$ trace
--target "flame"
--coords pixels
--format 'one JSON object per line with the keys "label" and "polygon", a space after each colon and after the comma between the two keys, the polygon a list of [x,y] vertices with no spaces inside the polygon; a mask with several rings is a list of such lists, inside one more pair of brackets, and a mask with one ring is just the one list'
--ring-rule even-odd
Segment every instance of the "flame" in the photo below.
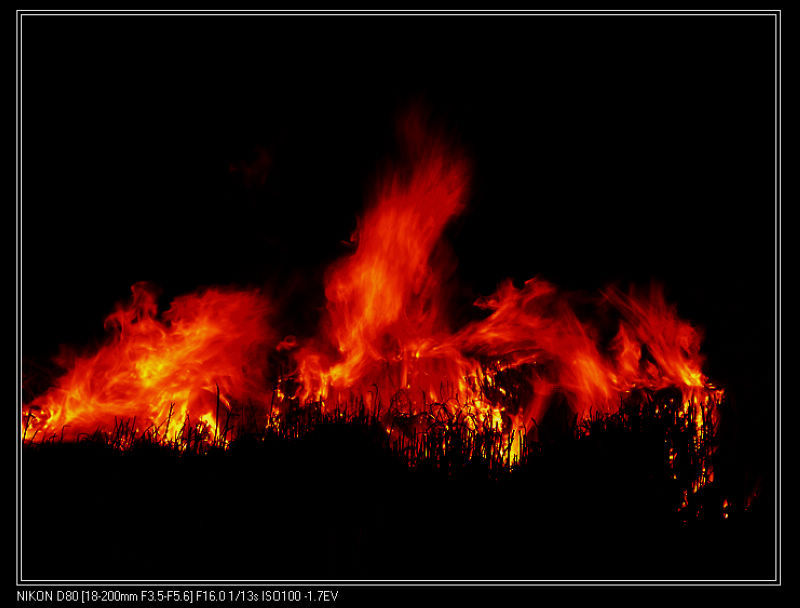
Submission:
{"label": "flame", "polygon": [[[279,342],[268,327],[269,303],[257,292],[213,289],[177,298],[159,320],[154,292],[142,284],[133,285],[133,302],[119,308],[106,319],[113,338],[95,353],[74,358],[54,387],[24,408],[36,432],[54,433],[67,426],[77,433],[110,426],[119,418],[134,418],[141,427],[164,428],[163,439],[175,439],[178,425],[169,422],[192,419],[217,436],[220,407],[229,411],[233,402],[277,400],[279,412],[292,404],[318,403],[323,410],[356,399],[371,413],[384,412],[382,419],[391,438],[397,431],[392,416],[401,411],[418,425],[437,416],[448,425],[458,420],[471,431],[486,429],[500,431],[510,464],[521,456],[525,439],[557,399],[567,404],[579,419],[617,412],[630,392],[678,388],[682,399],[675,406],[676,422],[690,430],[699,443],[716,426],[721,392],[704,376],[700,329],[679,318],[675,307],[666,302],[662,288],[655,284],[647,291],[606,289],[591,299],[563,291],[538,276],[517,287],[510,279],[474,303],[482,318],[455,328],[447,285],[452,262],[443,242],[444,229],[464,210],[469,189],[470,165],[459,151],[418,114],[410,113],[400,125],[405,149],[402,161],[382,175],[351,239],[355,249],[328,269],[325,280],[325,319],[314,338],[301,340],[289,335]],[[267,349],[292,360],[291,388],[283,376],[271,387],[266,376]],[[714,479],[711,464],[704,462],[693,492]],[[669,465],[675,471],[675,455],[670,446]],[[268,428],[280,424],[270,411]],[[395,413],[380,407],[391,402]]]}
{"label": "flame", "polygon": [[132,302],[117,307],[107,318],[105,324],[112,336],[96,353],[65,358],[61,362],[68,370],[53,387],[26,407],[26,435],[32,432],[53,433],[65,429],[73,434],[89,433],[99,428],[109,429],[120,419],[135,419],[140,428],[159,428],[165,441],[174,440],[186,419],[204,424],[212,435],[216,435],[219,410],[229,408],[231,399],[262,399],[265,393],[264,374],[265,348],[271,333],[266,324],[268,304],[259,293],[214,288],[176,298],[159,320],[155,291],[144,282],[132,285]]}
{"label": "flame", "polygon": [[[299,351],[298,358],[303,400],[338,398],[353,390],[366,393],[363,389],[377,383],[390,394],[405,389],[421,396],[438,392],[438,386],[443,377],[458,382],[461,374],[455,352],[441,352],[446,330],[440,287],[442,271],[431,257],[447,222],[463,208],[467,185],[468,169],[466,162],[453,157],[442,141],[426,142],[423,124],[411,117],[406,124],[407,153],[412,163],[408,170],[392,172],[376,189],[376,203],[368,210],[351,239],[357,246],[354,253],[331,268],[326,281],[328,323],[322,339]],[[424,358],[426,365],[418,365]]]}
{"label": "flame", "polygon": [[[607,288],[594,301],[595,309],[612,308],[617,329],[611,342],[603,341],[602,315],[578,316],[572,298],[541,278],[532,278],[519,288],[507,280],[491,295],[474,302],[487,316],[455,330],[450,327],[446,294],[447,267],[439,247],[445,226],[463,209],[468,188],[469,166],[441,136],[412,120],[405,122],[409,167],[398,168],[383,178],[352,239],[356,251],[332,266],[326,278],[327,315],[320,335],[294,352],[300,388],[295,395],[302,402],[336,404],[359,397],[373,412],[380,395],[403,406],[408,414],[417,415],[432,403],[443,404],[451,417],[463,413],[471,425],[502,429],[513,456],[520,454],[522,434],[531,431],[531,423],[541,419],[556,396],[563,396],[578,417],[618,412],[623,398],[636,389],[658,390],[676,386],[682,393],[680,416],[699,437],[716,419],[715,405],[721,395],[702,373],[701,334],[696,327],[680,319],[657,284],[645,293]],[[511,390],[504,378],[513,370],[524,380],[526,390]]]}

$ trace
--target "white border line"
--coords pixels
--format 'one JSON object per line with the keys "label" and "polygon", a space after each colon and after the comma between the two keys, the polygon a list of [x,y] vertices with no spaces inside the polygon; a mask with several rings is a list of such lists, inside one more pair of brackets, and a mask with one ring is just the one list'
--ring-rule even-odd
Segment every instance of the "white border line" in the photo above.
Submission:
{"label": "white border line", "polygon": [[111,579],[64,580],[52,579],[21,579],[21,525],[17,526],[17,587],[31,585],[84,585],[109,584],[120,587],[145,586],[150,584],[235,586],[240,585],[264,585],[287,586],[291,585],[384,587],[399,584],[410,587],[535,586],[589,585],[637,587],[670,584],[677,586],[764,586],[781,585],[782,563],[782,546],[780,542],[780,413],[781,394],[780,383],[781,364],[780,329],[781,314],[780,297],[781,263],[780,240],[782,145],[780,136],[781,116],[781,10],[710,11],[706,10],[646,11],[605,10],[601,11],[549,11],[545,10],[451,11],[442,10],[414,11],[379,10],[375,11],[344,10],[336,11],[274,11],[226,10],[195,11],[163,10],[147,11],[107,10],[42,11],[18,9],[16,34],[17,116],[16,143],[17,148],[16,171],[17,206],[16,297],[17,326],[16,339],[17,402],[15,426],[17,443],[16,464],[17,499],[16,510],[18,525],[21,521],[21,433],[19,422],[21,416],[22,382],[21,354],[22,324],[21,290],[22,286],[22,147],[22,17],[47,16],[65,17],[112,16],[235,16],[327,16],[528,16],[532,17],[571,16],[613,17],[632,16],[662,17],[677,16],[766,16],[775,19],[774,119],[775,139],[774,151],[775,263],[775,355],[775,461],[774,483],[775,515],[775,579],[731,580],[680,579],[676,580],[579,579],[527,580],[491,580],[486,581],[460,580],[393,579],[366,581],[357,579],[331,580],[209,580],[205,579],[177,581],[162,579],[146,581],[119,581]]}

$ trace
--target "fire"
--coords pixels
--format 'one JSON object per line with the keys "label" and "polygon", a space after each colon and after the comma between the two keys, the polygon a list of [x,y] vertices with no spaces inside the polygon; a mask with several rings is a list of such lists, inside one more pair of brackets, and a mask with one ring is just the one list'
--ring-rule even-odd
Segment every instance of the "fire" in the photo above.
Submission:
{"label": "fire", "polygon": [[351,239],[357,246],[354,253],[331,268],[326,283],[328,321],[320,339],[302,349],[297,356],[304,400],[345,398],[352,390],[364,394],[369,386],[376,384],[390,395],[401,390],[409,391],[414,402],[421,406],[418,397],[438,393],[439,383],[444,379],[458,382],[462,375],[456,353],[443,350],[447,327],[441,289],[441,265],[437,266],[434,250],[448,221],[463,208],[468,179],[467,163],[453,156],[441,141],[428,142],[421,122],[409,118],[406,131],[407,154],[411,163],[409,169],[391,172],[376,190],[375,204],[368,210]]}
{"label": "fire", "polygon": [[[610,345],[604,347],[599,339],[600,329],[589,320],[580,320],[568,304],[569,297],[544,280],[531,279],[521,289],[506,281],[492,296],[478,300],[475,304],[491,314],[452,333],[443,325],[423,326],[435,314],[428,308],[429,317],[414,323],[373,323],[373,318],[337,316],[337,302],[331,308],[331,335],[349,337],[369,326],[371,339],[338,340],[339,358],[324,366],[325,357],[312,345],[297,352],[303,398],[311,400],[341,399],[376,386],[385,396],[404,391],[412,414],[423,408],[427,399],[470,410],[493,427],[530,430],[530,422],[541,419],[553,397],[562,394],[579,417],[586,417],[593,411],[606,414],[617,412],[623,398],[635,389],[658,390],[677,386],[684,397],[679,413],[700,429],[705,428],[705,416],[716,417],[715,405],[722,393],[713,387],[701,371],[703,359],[699,352],[700,334],[694,327],[678,318],[674,310],[665,303],[661,290],[655,286],[646,296],[609,289],[600,300],[613,304],[618,314],[618,330]],[[514,400],[498,378],[509,370],[520,370],[531,388],[529,401],[516,403],[516,411],[506,409]],[[343,266],[332,276],[340,285],[345,279]],[[359,250],[351,260],[363,263]],[[424,326],[427,334],[417,333]]]}
{"label": "fire", "polygon": [[[442,240],[446,227],[465,207],[469,192],[470,162],[418,114],[409,114],[402,124],[403,160],[383,175],[351,239],[354,251],[328,269],[324,286],[327,303],[323,322],[315,338],[299,341],[293,336],[275,340],[267,323],[269,303],[257,292],[214,289],[176,299],[159,320],[154,293],[141,283],[133,286],[133,303],[120,307],[105,321],[114,337],[94,354],[76,357],[53,388],[24,408],[37,432],[54,433],[65,427],[81,433],[108,426],[121,418],[134,418],[142,428],[191,419],[218,434],[219,413],[247,400],[270,405],[269,427],[278,424],[271,411],[318,404],[324,411],[355,400],[381,419],[390,437],[399,432],[394,418],[403,413],[422,431],[432,421],[464,424],[470,431],[493,430],[501,433],[510,463],[521,456],[524,440],[556,400],[568,404],[578,419],[617,412],[631,392],[679,388],[676,418],[700,440],[716,425],[721,394],[703,373],[702,333],[680,317],[656,284],[644,292],[610,287],[593,297],[564,292],[538,276],[517,287],[510,279],[474,304],[484,317],[455,328],[447,285],[453,261]],[[292,370],[270,385],[266,372],[267,349],[290,360]],[[714,478],[712,469],[704,464],[701,485]],[[177,422],[164,437],[176,438]]]}
{"label": "fire", "polygon": [[60,363],[68,370],[53,387],[26,407],[26,434],[66,432],[68,436],[91,432],[99,428],[109,429],[120,419],[134,419],[140,428],[158,428],[164,441],[175,440],[185,420],[206,425],[213,437],[220,413],[230,406],[230,399],[262,399],[266,391],[264,380],[265,349],[271,333],[266,323],[268,304],[262,296],[254,292],[213,289],[176,298],[159,320],[155,292],[146,283],[133,284],[131,302],[117,307],[106,319],[105,326],[112,333],[109,341],[93,354],[64,357]]}
{"label": "fire", "polygon": [[[443,139],[413,120],[405,124],[409,167],[402,167],[384,176],[352,239],[356,251],[330,268],[326,281],[327,315],[321,334],[295,351],[300,403],[321,402],[323,406],[361,398],[375,412],[376,395],[395,400],[410,415],[419,415],[432,403],[443,404],[452,417],[463,412],[470,425],[502,429],[514,456],[519,456],[522,433],[528,433],[558,395],[565,398],[578,417],[617,412],[623,399],[634,390],[658,390],[676,386],[682,393],[681,416],[700,437],[709,424],[716,424],[716,405],[722,393],[711,385],[702,371],[701,332],[680,318],[656,284],[646,293],[608,288],[594,300],[594,309],[612,308],[617,330],[610,343],[604,342],[601,315],[579,317],[571,303],[574,295],[563,293],[547,281],[535,277],[519,288],[507,280],[495,293],[474,303],[487,314],[485,318],[456,329],[450,327],[445,286],[448,266],[439,245],[445,227],[463,208],[468,188],[469,166]],[[527,391],[514,391],[505,380],[512,371],[525,380]]]}

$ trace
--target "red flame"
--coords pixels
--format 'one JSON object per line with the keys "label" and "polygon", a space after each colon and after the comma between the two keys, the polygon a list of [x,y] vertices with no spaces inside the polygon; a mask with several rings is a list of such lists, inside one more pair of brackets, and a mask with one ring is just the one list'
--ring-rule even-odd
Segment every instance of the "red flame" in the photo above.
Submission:
{"label": "red flame", "polygon": [[163,438],[174,439],[183,421],[189,419],[214,426],[219,402],[226,408],[231,400],[263,400],[267,390],[264,378],[267,344],[272,336],[265,319],[269,311],[266,299],[254,292],[214,289],[176,298],[158,320],[156,297],[152,289],[142,282],[132,286],[133,298],[128,305],[120,305],[106,319],[105,327],[113,333],[111,339],[94,354],[75,357],[61,362],[68,370],[52,389],[33,401],[27,409],[35,418],[35,430],[46,434],[65,431],[70,435],[112,427],[116,419],[136,418],[142,428],[161,426],[174,419],[173,429],[163,428]]}
{"label": "red flame", "polygon": [[[594,300],[595,315],[578,314],[572,296],[541,279],[531,279],[518,289],[508,280],[493,294],[475,303],[487,316],[460,328],[453,328],[444,285],[447,267],[441,244],[444,228],[464,209],[469,183],[469,163],[417,115],[410,115],[403,125],[407,164],[386,173],[352,238],[356,250],[330,268],[325,280],[326,317],[317,337],[299,345],[292,336],[281,341],[276,350],[292,353],[298,390],[288,397],[281,386],[274,387],[280,401],[319,402],[325,407],[356,398],[375,411],[378,399],[400,394],[411,415],[435,401],[453,414],[463,413],[473,426],[488,425],[509,434],[540,420],[555,394],[562,396],[579,417],[618,411],[623,398],[634,389],[680,388],[683,396],[681,415],[701,433],[706,423],[715,423],[714,405],[720,394],[702,373],[701,334],[695,327],[679,318],[656,285],[646,294],[608,288]],[[258,293],[211,290],[177,299],[158,321],[155,298],[144,286],[135,284],[133,304],[119,309],[107,319],[115,338],[92,356],[78,357],[53,389],[35,400],[37,429],[53,432],[65,425],[86,433],[121,417],[136,417],[144,424],[162,424],[174,402],[174,417],[190,417],[216,425],[217,389],[223,405],[250,399],[265,401],[270,391],[265,378],[265,347],[274,342],[266,322],[269,306]],[[529,389],[510,396],[500,377],[511,369],[523,378]],[[613,309],[614,331],[607,332],[608,308]]]}
{"label": "red flame", "polygon": [[[351,240],[358,244],[355,253],[335,265],[328,274],[326,288],[328,319],[321,339],[301,350],[298,356],[303,399],[329,398],[331,389],[338,398],[352,391],[359,392],[375,383],[390,393],[409,387],[413,377],[427,390],[458,371],[448,357],[434,356],[432,351],[443,342],[446,323],[440,289],[441,275],[431,256],[448,221],[463,208],[467,185],[467,164],[450,154],[440,141],[425,143],[422,124],[412,121],[407,124],[408,151],[413,163],[409,171],[392,172],[377,190],[375,203],[366,213]],[[428,382],[421,378],[412,363],[422,356],[436,359],[440,369],[430,369]]]}
{"label": "red flame", "polygon": [[[328,318],[322,338],[308,344],[296,353],[303,400],[339,401],[353,395],[373,400],[373,386],[384,396],[405,390],[410,409],[422,408],[427,401],[456,403],[476,410],[480,420],[501,421],[503,408],[485,399],[485,389],[498,369],[526,367],[533,397],[519,411],[506,413],[523,426],[542,415],[552,394],[559,391],[581,417],[592,411],[616,412],[624,395],[636,388],[658,389],[674,386],[681,388],[687,403],[704,398],[712,390],[702,372],[701,335],[692,325],[679,319],[656,285],[645,296],[609,288],[601,300],[616,308],[618,328],[612,344],[603,346],[595,321],[578,318],[570,305],[569,297],[544,280],[532,279],[519,289],[508,280],[491,296],[477,300],[476,306],[490,312],[486,318],[453,332],[448,329],[446,302],[442,290],[442,265],[431,255],[448,221],[462,209],[468,174],[466,165],[441,141],[428,136],[410,171],[389,174],[353,237],[358,246],[354,254],[335,265],[327,278]],[[419,125],[412,122],[411,139],[419,144]]]}

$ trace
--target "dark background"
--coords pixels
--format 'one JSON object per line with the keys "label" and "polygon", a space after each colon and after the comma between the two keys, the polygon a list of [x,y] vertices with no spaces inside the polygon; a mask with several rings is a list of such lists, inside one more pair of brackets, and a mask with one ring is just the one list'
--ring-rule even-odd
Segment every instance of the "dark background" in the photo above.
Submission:
{"label": "dark background", "polygon": [[395,118],[411,103],[423,101],[439,124],[457,139],[475,164],[468,211],[448,229],[464,299],[491,292],[506,276],[521,281],[538,274],[567,289],[592,291],[609,284],[662,282],[681,315],[706,329],[707,373],[730,392],[725,418],[726,456],[741,477],[769,479],[772,467],[775,238],[774,179],[774,21],[766,17],[161,17],[24,17],[22,29],[22,267],[23,355],[27,361],[47,361],[61,344],[84,345],[102,338],[102,319],[139,279],[151,281],[163,289],[162,305],[178,294],[209,284],[263,285],[302,312],[296,318],[312,326],[322,302],[322,276],[327,263],[341,255],[378,170],[396,153]]}

